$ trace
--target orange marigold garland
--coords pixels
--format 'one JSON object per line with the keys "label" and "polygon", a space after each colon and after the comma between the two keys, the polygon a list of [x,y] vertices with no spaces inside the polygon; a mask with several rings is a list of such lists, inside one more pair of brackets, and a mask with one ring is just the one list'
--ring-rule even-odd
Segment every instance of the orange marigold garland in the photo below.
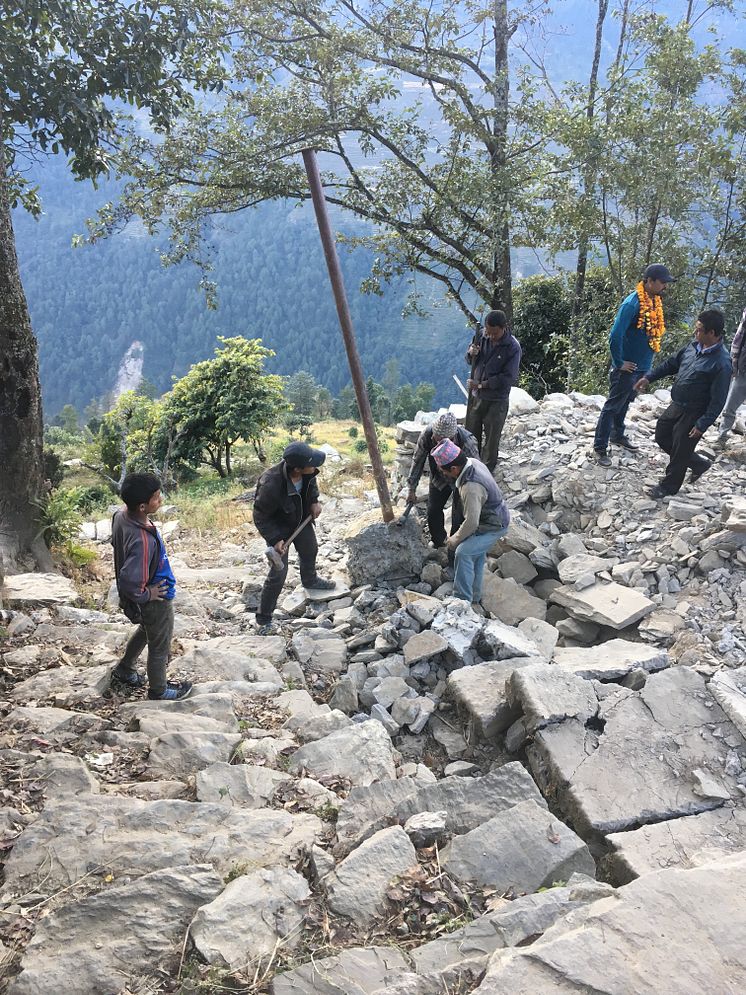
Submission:
{"label": "orange marigold garland", "polygon": [[636,328],[643,328],[647,335],[650,347],[655,354],[660,351],[662,338],[665,333],[665,328],[662,299],[658,294],[651,298],[647,293],[641,280],[636,286],[636,290],[640,304],[640,312]]}

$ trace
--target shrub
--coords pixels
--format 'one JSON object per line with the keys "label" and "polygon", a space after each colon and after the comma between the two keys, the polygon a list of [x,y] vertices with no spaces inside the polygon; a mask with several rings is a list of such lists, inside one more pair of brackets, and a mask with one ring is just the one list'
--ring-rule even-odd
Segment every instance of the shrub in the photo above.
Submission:
{"label": "shrub", "polygon": [[77,538],[83,521],[76,506],[74,496],[71,491],[56,491],[48,496],[40,505],[41,510],[39,535],[43,536],[49,546],[58,546],[70,542]]}
{"label": "shrub", "polygon": [[359,433],[357,426],[351,426],[348,430],[348,434],[350,438],[356,439],[358,437]]}

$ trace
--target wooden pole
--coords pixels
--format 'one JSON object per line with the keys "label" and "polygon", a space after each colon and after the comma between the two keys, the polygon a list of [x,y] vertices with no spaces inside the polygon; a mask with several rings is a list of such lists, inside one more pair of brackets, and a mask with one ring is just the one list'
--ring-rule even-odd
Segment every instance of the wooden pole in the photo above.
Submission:
{"label": "wooden pole", "polygon": [[329,219],[315,152],[313,149],[305,149],[302,153],[321,239],[329,274],[356,398],[362,420],[365,437],[372,464],[383,520],[390,523],[394,518],[386,475],[380,453],[362,367],[358,352],[341,270]]}

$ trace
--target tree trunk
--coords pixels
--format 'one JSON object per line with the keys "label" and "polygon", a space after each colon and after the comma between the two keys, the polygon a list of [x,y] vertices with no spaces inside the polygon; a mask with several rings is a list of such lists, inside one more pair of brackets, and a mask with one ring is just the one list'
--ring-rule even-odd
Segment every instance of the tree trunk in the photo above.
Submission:
{"label": "tree trunk", "polygon": [[509,112],[509,72],[508,45],[511,32],[509,27],[507,0],[494,0],[494,54],[495,68],[494,85],[493,142],[490,151],[492,173],[494,188],[496,222],[494,236],[493,269],[493,290],[490,305],[492,309],[503,309],[510,321],[513,313],[512,290],[509,185],[507,174],[507,155]]}
{"label": "tree trunk", "polygon": [[231,443],[226,441],[225,446],[225,457],[226,471],[228,476],[232,476],[231,453]]}
{"label": "tree trunk", "polygon": [[22,554],[31,551],[42,569],[51,569],[52,562],[43,540],[37,538],[39,510],[37,504],[43,496],[42,413],[36,341],[32,331],[28,308],[19,273],[8,193],[8,180],[4,144],[0,141],[0,559],[12,566]]}

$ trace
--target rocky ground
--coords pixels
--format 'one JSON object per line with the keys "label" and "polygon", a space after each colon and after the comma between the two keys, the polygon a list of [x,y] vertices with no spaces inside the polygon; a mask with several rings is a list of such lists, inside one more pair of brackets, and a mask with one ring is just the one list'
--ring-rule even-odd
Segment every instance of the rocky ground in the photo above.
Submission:
{"label": "rocky ground", "polygon": [[[194,696],[176,705],[111,695],[108,675],[131,629],[109,599],[81,608],[79,592],[61,577],[8,577],[3,591],[5,631],[0,668],[0,835],[5,874],[0,889],[0,974],[9,995],[239,991],[277,995],[442,995],[446,993],[740,993],[746,989],[746,500],[746,442],[735,435],[697,486],[662,504],[644,496],[665,463],[650,439],[666,392],[658,392],[634,405],[630,433],[643,447],[638,455],[617,452],[611,469],[598,468],[588,456],[600,399],[552,394],[538,406],[516,396],[498,474],[515,514],[509,533],[492,551],[481,609],[452,599],[447,558],[428,547],[414,515],[404,527],[380,525],[373,496],[329,499],[320,523],[321,559],[339,586],[322,601],[308,599],[293,567],[282,604],[282,635],[261,639],[252,630],[252,612],[264,572],[263,544],[250,525],[218,542],[200,539],[171,520],[169,542],[180,588],[172,675],[194,680]],[[102,571],[111,578],[111,550],[99,542]],[[413,430],[405,424],[399,435],[404,450]]]}

